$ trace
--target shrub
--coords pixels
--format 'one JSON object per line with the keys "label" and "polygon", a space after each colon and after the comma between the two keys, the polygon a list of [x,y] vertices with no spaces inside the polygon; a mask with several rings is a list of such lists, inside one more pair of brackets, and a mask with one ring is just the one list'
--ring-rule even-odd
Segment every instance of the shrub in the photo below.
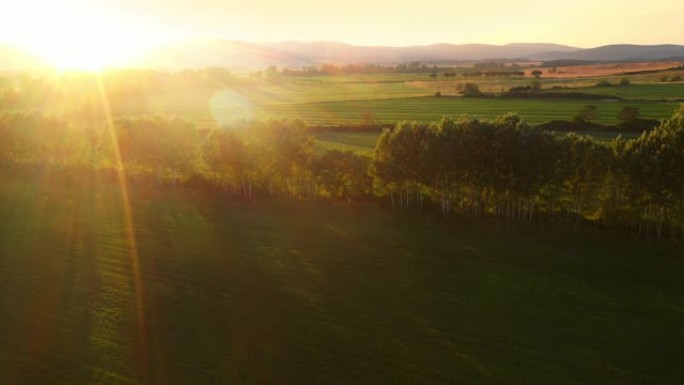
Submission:
{"label": "shrub", "polygon": [[480,90],[478,85],[474,83],[466,83],[464,86],[463,95],[481,95],[482,93]]}

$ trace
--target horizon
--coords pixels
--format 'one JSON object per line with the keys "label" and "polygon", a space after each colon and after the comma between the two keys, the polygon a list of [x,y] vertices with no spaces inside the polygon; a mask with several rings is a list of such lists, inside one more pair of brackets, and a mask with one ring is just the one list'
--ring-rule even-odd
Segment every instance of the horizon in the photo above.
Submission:
{"label": "horizon", "polygon": [[[555,55],[611,47],[665,47],[670,46],[684,48],[684,45],[671,43],[645,44],[619,43],[593,47],[580,47],[548,42],[515,42],[500,44],[476,43],[433,43],[418,45],[393,46],[387,45],[362,45],[338,41],[324,41],[320,40],[302,41],[287,40],[272,42],[256,42],[224,38],[208,37],[194,37],[136,47],[128,52],[122,52],[115,50],[107,55],[94,55],[89,51],[72,47],[64,53],[59,50],[45,52],[16,44],[0,42],[0,47],[10,48],[4,53],[9,55],[18,54],[19,65],[9,65],[8,69],[50,69],[58,72],[73,71],[100,72],[106,70],[135,69],[144,68],[169,69],[213,67],[217,64],[189,64],[167,53],[179,50],[195,49],[194,43],[205,49],[220,49],[224,43],[228,48],[229,56],[241,52],[248,60],[236,63],[227,58],[217,66],[238,69],[256,68],[272,65],[279,67],[289,67],[288,63],[265,59],[271,49],[296,52],[300,49],[318,48],[329,54],[336,52],[337,45],[342,55],[346,49],[364,49],[368,50],[363,56],[375,51],[377,57],[353,60],[347,63],[383,63],[383,53],[387,55],[388,50],[403,50],[420,49],[440,50],[453,48],[466,50],[446,60],[471,60],[478,61],[495,60],[534,59],[534,55],[547,54],[547,60],[553,59]],[[487,56],[468,53],[469,49],[524,50],[514,56],[507,56],[504,52],[499,56]],[[619,60],[637,61],[660,60],[676,60],[677,55],[669,59],[665,57],[657,59],[638,58],[618,59],[583,59],[597,62]],[[426,56],[402,60],[404,61],[433,61],[427,53]],[[309,57],[313,64],[319,59]],[[254,56],[253,52],[264,51]],[[532,48],[532,52],[522,53]],[[403,62],[399,60],[394,63]]]}
{"label": "horizon", "polygon": [[[684,26],[677,17],[684,13],[684,5],[674,0],[653,0],[645,13],[640,0],[604,1],[580,0],[569,2],[562,13],[551,12],[545,1],[527,0],[513,4],[500,0],[487,0],[474,4],[461,5],[439,0],[427,0],[419,6],[394,4],[384,0],[368,4],[357,0],[351,0],[341,4],[322,4],[309,0],[296,0],[286,4],[275,2],[244,4],[214,0],[189,1],[185,0],[148,1],[143,4],[133,0],[110,1],[57,0],[47,5],[38,0],[28,0],[12,6],[12,12],[0,17],[0,42],[13,45],[48,58],[60,67],[120,65],[156,46],[192,39],[221,39],[251,43],[308,42],[333,42],[366,47],[404,47],[443,44],[483,44],[487,45],[532,44],[542,41],[579,48],[597,47],[616,44],[652,45],[657,44],[684,44]],[[554,10],[566,5],[562,3],[554,6]]]}

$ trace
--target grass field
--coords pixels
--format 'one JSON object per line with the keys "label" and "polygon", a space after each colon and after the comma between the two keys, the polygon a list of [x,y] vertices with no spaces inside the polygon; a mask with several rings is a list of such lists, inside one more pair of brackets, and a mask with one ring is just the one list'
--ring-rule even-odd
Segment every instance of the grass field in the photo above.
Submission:
{"label": "grass field", "polygon": [[516,112],[529,123],[537,124],[556,119],[569,119],[587,104],[594,104],[598,106],[599,115],[598,122],[606,124],[615,124],[618,113],[624,106],[639,106],[643,118],[662,119],[669,117],[680,104],[679,102],[633,101],[557,100],[488,99],[453,97],[396,97],[381,99],[365,99],[324,102],[286,103],[268,105],[252,104],[234,96],[224,98],[221,103],[215,103],[211,106],[157,108],[148,110],[119,110],[116,115],[155,113],[166,113],[175,114],[202,122],[211,121],[229,121],[236,118],[253,117],[263,118],[268,117],[299,118],[308,123],[319,124],[332,124],[359,123],[364,113],[372,113],[375,120],[379,122],[394,122],[402,120],[435,121],[445,116],[457,116],[463,114],[469,114],[484,118],[492,118],[508,112]]}
{"label": "grass field", "polygon": [[112,109],[117,114],[131,114],[157,112],[182,114],[186,111],[200,111],[209,115],[213,110],[234,109],[244,112],[249,112],[255,108],[267,109],[272,106],[314,102],[326,102],[356,100],[369,100],[399,97],[424,96],[433,93],[413,86],[404,81],[410,77],[403,75],[372,75],[368,76],[286,77],[273,82],[265,81],[227,87],[221,90],[203,88],[174,90],[168,90],[162,93],[134,95],[118,100],[112,101]]}
{"label": "grass field", "polygon": [[[569,120],[586,105],[591,104],[598,106],[598,123],[616,124],[619,111],[626,106],[639,106],[641,117],[649,119],[664,119],[670,117],[684,96],[684,83],[654,83],[643,80],[660,74],[630,76],[634,84],[621,87],[594,87],[599,78],[541,79],[544,89],[556,85],[570,88],[558,92],[574,92],[623,97],[625,101],[581,100],[465,98],[458,96],[434,97],[435,89],[456,93],[456,85],[463,83],[463,79],[444,81],[441,76],[434,80],[425,73],[415,74],[376,74],[364,75],[283,77],[273,80],[252,81],[246,84],[238,83],[220,90],[204,87],[180,89],[148,94],[134,94],[110,100],[109,105],[114,116],[144,115],[161,113],[181,116],[195,121],[200,128],[215,127],[219,124],[241,118],[298,118],[309,124],[318,125],[358,124],[369,118],[378,123],[395,123],[402,120],[428,122],[438,121],[445,116],[455,117],[464,114],[489,119],[511,112],[519,115],[528,123],[534,125],[558,119]],[[364,134],[331,132],[317,134],[318,149],[335,149],[371,155],[377,134]],[[500,92],[511,87],[530,84],[531,78],[492,78],[476,80],[483,91]],[[611,140],[617,133],[589,133],[602,140]],[[616,84],[620,77],[614,76],[609,79]],[[54,109],[58,111],[66,106],[55,105]]]}
{"label": "grass field", "polygon": [[[462,114],[468,114],[483,118],[493,118],[509,112],[515,112],[530,124],[537,124],[556,119],[568,120],[587,104],[595,104],[598,108],[598,123],[615,124],[617,115],[623,107],[635,104],[628,102],[611,102],[576,100],[533,100],[511,99],[488,99],[453,97],[424,97],[420,98],[397,98],[374,100],[299,104],[275,106],[256,111],[257,116],[286,117],[298,117],[306,122],[323,124],[346,123],[358,123],[361,119],[361,113],[372,112],[377,122],[394,122],[403,120],[429,122],[438,120],[445,116],[458,116]],[[668,118],[680,104],[675,102],[649,102],[645,101],[638,104],[642,117],[657,119]],[[224,109],[216,112],[228,120],[235,114],[235,110]]]}
{"label": "grass field", "polygon": [[609,96],[617,96],[626,99],[634,100],[638,104],[644,100],[678,100],[680,101],[684,99],[684,83],[665,83],[663,84],[652,83],[648,84],[633,84],[626,86],[596,87],[595,86],[578,88],[573,88],[568,91]]}
{"label": "grass field", "polygon": [[329,131],[314,132],[316,148],[326,150],[351,151],[361,155],[372,156],[379,134],[372,132],[351,132]]}
{"label": "grass field", "polygon": [[230,203],[195,192],[131,189],[131,204],[140,280],[136,283],[130,246],[125,233],[120,194],[113,185],[84,177],[78,180],[45,174],[21,177],[0,175],[0,345],[0,378],[7,384],[139,384],[316,383],[611,384],[678,384],[684,382],[684,333],[681,326],[684,315],[684,265],[680,248],[595,239],[586,235],[531,235],[522,230],[503,230],[445,223],[430,216],[404,216],[373,208],[290,202]]}
{"label": "grass field", "polygon": [[[314,132],[315,142],[315,148],[322,152],[326,150],[336,150],[344,152],[349,151],[372,158],[373,153],[379,134],[374,132],[346,132],[335,130]],[[600,131],[586,131],[577,133],[580,135],[588,135],[598,141],[606,143],[610,142],[619,135],[626,139],[632,139],[638,137],[639,134],[628,132],[623,133]],[[555,136],[562,137],[568,134],[564,132],[556,132]]]}
{"label": "grass field", "polygon": [[[389,123],[404,120],[435,121],[447,116],[469,114],[484,118],[495,117],[508,112],[517,113],[529,123],[536,124],[555,119],[569,119],[586,104],[596,104],[599,108],[599,123],[614,124],[619,110],[626,106],[638,106],[644,118],[662,119],[669,117],[684,96],[684,84],[644,82],[633,76],[634,84],[624,87],[593,87],[598,78],[554,79],[541,79],[542,85],[546,89],[554,85],[566,86],[571,91],[611,96],[619,96],[630,100],[618,102],[595,100],[485,99],[453,97],[433,97],[435,90],[456,93],[457,84],[462,86],[463,79],[444,81],[441,77],[434,81],[425,73],[415,74],[380,74],[345,76],[315,76],[283,77],[272,80],[254,80],[229,84],[224,88],[197,85],[179,89],[167,89],[157,92],[132,94],[109,98],[108,105],[114,116],[161,114],[174,114],[194,120],[202,124],[214,124],[238,118],[263,118],[268,117],[299,118],[311,124],[341,124],[358,123],[371,114],[376,122]],[[513,86],[529,85],[531,78],[484,78],[467,80],[478,83],[485,92],[501,92]],[[50,112],[74,111],[77,115],[85,108],[98,102],[90,101],[85,106],[67,100],[53,103],[49,106],[27,105],[26,109],[44,109]],[[617,77],[610,79],[615,83]]]}
{"label": "grass field", "polygon": [[[589,100],[501,100],[452,97],[432,98],[435,89],[452,89],[462,80],[446,82],[428,80],[426,74],[401,75],[330,76],[281,78],[277,81],[230,87],[219,91],[205,89],[175,90],[153,95],[139,95],[111,101],[111,107],[115,115],[162,113],[175,114],[203,122],[212,121],[228,121],[233,118],[256,117],[298,117],[307,122],[316,124],[359,123],[364,113],[372,112],[378,122],[393,122],[401,120],[435,121],[446,115],[469,114],[489,118],[508,112],[517,112],[530,123],[536,124],[555,119],[569,119],[586,104],[599,105],[599,122],[614,125],[619,110],[627,105],[640,107],[643,117],[658,119],[669,117],[684,96],[684,84],[657,83],[635,84],[624,87],[591,87],[597,80],[576,79],[542,80],[544,87],[559,85],[570,87],[571,91],[634,99],[620,102]],[[478,81],[482,89],[489,92],[499,92],[512,86],[529,84],[530,79],[492,79]]]}

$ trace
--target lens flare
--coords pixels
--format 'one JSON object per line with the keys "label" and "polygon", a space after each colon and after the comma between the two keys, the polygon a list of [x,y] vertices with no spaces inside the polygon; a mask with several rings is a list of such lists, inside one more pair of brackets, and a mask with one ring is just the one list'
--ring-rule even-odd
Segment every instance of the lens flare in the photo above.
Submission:
{"label": "lens flare", "polygon": [[230,89],[226,88],[214,94],[209,103],[212,116],[216,122],[223,123],[228,123],[234,119],[249,119],[253,117],[253,108],[251,102],[242,95]]}

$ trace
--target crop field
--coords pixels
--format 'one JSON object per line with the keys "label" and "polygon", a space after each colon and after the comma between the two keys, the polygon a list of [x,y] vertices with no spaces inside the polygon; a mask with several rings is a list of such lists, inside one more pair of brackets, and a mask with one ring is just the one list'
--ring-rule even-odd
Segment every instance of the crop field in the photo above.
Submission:
{"label": "crop field", "polygon": [[680,325],[684,315],[684,265],[679,248],[606,239],[598,240],[589,235],[498,229],[485,225],[448,224],[431,216],[400,215],[374,208],[298,202],[231,202],[197,191],[132,188],[129,204],[133,232],[125,231],[128,216],[116,184],[81,175],[78,179],[41,173],[19,176],[0,174],[0,344],[0,378],[7,384],[143,384],[305,383],[622,384],[675,384],[684,381],[684,333]]}
{"label": "crop field", "polygon": [[[394,122],[404,120],[429,122],[438,120],[445,116],[456,116],[467,114],[482,118],[493,118],[509,112],[515,112],[530,124],[537,124],[556,119],[570,119],[587,104],[595,104],[598,108],[598,123],[615,124],[617,115],[622,108],[635,104],[626,101],[546,100],[498,99],[488,99],[453,97],[424,97],[422,98],[398,98],[374,100],[299,104],[273,106],[255,111],[256,116],[287,117],[297,117],[306,122],[324,124],[347,123],[359,123],[364,112],[371,112],[377,122]],[[645,101],[638,104],[643,118],[661,119],[669,117],[680,104],[676,102],[651,102]],[[223,109],[215,113],[228,119],[235,115],[235,110]]]}
{"label": "crop field", "polygon": [[318,102],[325,102],[355,100],[365,100],[430,95],[428,91],[415,87],[404,81],[411,77],[399,75],[391,76],[374,75],[353,77],[347,76],[311,77],[287,77],[271,82],[267,81],[226,87],[220,90],[202,88],[186,90],[170,90],[162,93],[135,95],[114,102],[111,107],[116,115],[151,113],[164,113],[189,114],[197,113],[209,116],[213,111],[232,110],[249,113],[256,109],[267,109],[272,106]]}
{"label": "crop field", "polygon": [[[528,123],[534,125],[558,119],[569,120],[586,105],[591,104],[598,106],[598,123],[616,124],[619,111],[626,106],[639,107],[642,119],[668,119],[684,98],[684,83],[656,82],[643,80],[661,74],[652,74],[629,76],[633,84],[625,86],[595,87],[599,78],[544,78],[540,80],[545,90],[553,86],[568,87],[554,92],[577,92],[608,96],[618,96],[628,100],[618,101],[611,100],[466,98],[455,95],[465,79],[443,80],[443,75],[431,80],[428,73],[413,74],[373,74],[326,76],[288,76],[269,80],[259,79],[220,88],[200,87],[135,94],[109,99],[108,106],[115,117],[134,115],[163,114],[176,115],[194,120],[200,128],[213,127],[235,119],[254,118],[298,118],[311,125],[343,125],[363,123],[395,123],[402,120],[428,122],[438,121],[445,116],[455,117],[464,114],[486,119],[494,118],[506,113],[516,113]],[[333,133],[317,133],[318,149],[350,150],[370,156],[377,134]],[[514,78],[466,79],[476,82],[483,91],[497,93],[515,86],[529,85],[531,78]],[[615,137],[617,133],[597,133],[596,137],[605,140]],[[69,106],[56,104],[51,108],[56,112],[68,110]],[[615,76],[607,79],[616,85],[621,77]],[[438,89],[444,96],[433,96]],[[81,108],[77,103],[76,112]]]}
{"label": "crop field", "polygon": [[[554,85],[569,87],[568,91],[611,96],[619,96],[628,100],[618,102],[594,100],[485,99],[451,96],[438,98],[433,96],[435,90],[453,89],[452,95],[462,80],[448,82],[425,80],[427,74],[414,75],[392,75],[295,77],[280,79],[276,82],[230,87],[217,91],[202,89],[165,92],[161,94],[139,95],[112,102],[111,107],[115,116],[158,113],[175,114],[201,122],[225,122],[236,118],[265,117],[299,118],[308,123],[317,124],[340,124],[359,123],[366,115],[377,122],[388,123],[404,120],[429,121],[439,120],[444,116],[473,115],[483,118],[492,118],[508,112],[516,112],[530,124],[537,124],[556,119],[569,119],[586,104],[596,104],[599,109],[598,123],[615,124],[618,113],[624,106],[638,106],[644,118],[661,119],[669,117],[684,97],[684,83],[648,83],[617,87],[594,87],[596,80],[577,79],[541,80],[545,89]],[[485,92],[498,92],[516,86],[529,84],[529,79],[497,79],[477,82]]]}
{"label": "crop field", "polygon": [[487,99],[454,97],[431,97],[401,98],[279,105],[267,106],[252,106],[248,111],[239,107],[229,107],[217,108],[212,111],[204,109],[190,109],[178,111],[177,114],[199,121],[228,121],[232,119],[250,117],[298,118],[307,123],[318,124],[345,124],[361,122],[365,113],[371,113],[375,122],[390,123],[404,120],[428,122],[437,121],[446,116],[458,116],[465,114],[487,119],[496,117],[509,112],[515,112],[530,124],[540,124],[554,119],[569,120],[588,103],[598,106],[598,123],[615,124],[620,110],[626,106],[639,106],[642,118],[659,119],[668,118],[681,103],[675,102],[666,102],[644,101],[637,103],[630,101],[564,100]]}
{"label": "crop field", "polygon": [[[558,66],[555,73],[550,72],[545,68],[543,77],[558,78],[598,77],[615,76],[622,76],[631,72],[650,71],[662,71],[677,67],[684,63],[677,61],[634,62],[633,62],[622,62],[595,64],[564,66]],[[640,74],[635,76],[652,75],[650,74]]]}
{"label": "crop field", "polygon": [[[374,132],[346,132],[329,130],[331,131],[322,131],[314,133],[315,141],[315,149],[320,151],[331,150],[335,150],[344,152],[350,151],[363,156],[372,157],[373,153],[379,134]],[[608,143],[614,139],[619,135],[626,139],[633,139],[639,136],[639,134],[630,132],[582,131],[578,135],[587,135],[600,142]],[[559,137],[567,135],[565,132],[556,132],[555,135]]]}
{"label": "crop field", "polygon": [[649,84],[632,84],[627,86],[589,87],[574,88],[557,92],[580,92],[590,94],[610,96],[616,96],[625,99],[633,100],[637,104],[645,100],[651,101],[654,100],[676,100],[681,102],[684,98],[684,83],[666,83],[662,84],[654,83]]}
{"label": "crop field", "polygon": [[351,151],[361,155],[372,156],[379,134],[372,132],[352,132],[330,131],[323,131],[314,133],[316,148],[326,150]]}

